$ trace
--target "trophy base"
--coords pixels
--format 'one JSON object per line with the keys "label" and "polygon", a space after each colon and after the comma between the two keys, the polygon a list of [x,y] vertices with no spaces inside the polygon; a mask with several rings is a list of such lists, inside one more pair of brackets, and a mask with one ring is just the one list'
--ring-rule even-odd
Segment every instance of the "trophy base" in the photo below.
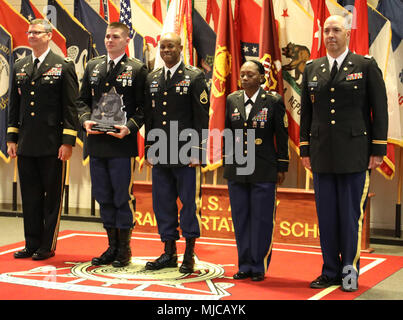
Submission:
{"label": "trophy base", "polygon": [[111,125],[101,124],[98,123],[98,124],[92,126],[91,130],[95,131],[104,132],[112,132],[116,133],[120,132],[120,130]]}

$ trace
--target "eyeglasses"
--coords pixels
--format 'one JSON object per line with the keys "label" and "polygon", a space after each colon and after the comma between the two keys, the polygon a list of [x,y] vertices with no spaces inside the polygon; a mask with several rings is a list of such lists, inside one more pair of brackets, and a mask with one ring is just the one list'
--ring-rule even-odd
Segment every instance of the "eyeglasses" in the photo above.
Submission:
{"label": "eyeglasses", "polygon": [[27,31],[26,34],[28,35],[32,35],[37,36],[43,33],[48,33],[48,31]]}

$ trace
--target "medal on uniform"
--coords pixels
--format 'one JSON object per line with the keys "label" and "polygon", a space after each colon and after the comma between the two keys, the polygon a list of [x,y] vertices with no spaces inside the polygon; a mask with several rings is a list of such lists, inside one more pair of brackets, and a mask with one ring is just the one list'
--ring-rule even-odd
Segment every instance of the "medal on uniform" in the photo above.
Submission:
{"label": "medal on uniform", "polygon": [[311,94],[310,96],[312,104],[313,102],[314,104],[314,96],[315,98],[314,94]]}

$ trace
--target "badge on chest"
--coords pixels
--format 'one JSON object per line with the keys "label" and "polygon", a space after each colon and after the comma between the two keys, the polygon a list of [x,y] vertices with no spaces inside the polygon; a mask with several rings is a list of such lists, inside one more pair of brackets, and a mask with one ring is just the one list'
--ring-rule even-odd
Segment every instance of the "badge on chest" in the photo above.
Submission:
{"label": "badge on chest", "polygon": [[132,86],[132,71],[130,70],[126,70],[126,71],[122,73],[117,76],[116,81],[122,85],[123,87],[130,86],[128,87]]}

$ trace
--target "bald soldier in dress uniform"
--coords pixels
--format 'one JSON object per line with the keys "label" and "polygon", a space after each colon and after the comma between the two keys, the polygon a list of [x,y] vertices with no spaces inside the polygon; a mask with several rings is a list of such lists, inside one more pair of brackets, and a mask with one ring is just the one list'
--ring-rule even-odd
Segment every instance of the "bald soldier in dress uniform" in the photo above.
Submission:
{"label": "bald soldier in dress uniform", "polygon": [[342,284],[343,291],[355,291],[358,287],[359,264],[362,224],[369,186],[370,170],[376,168],[381,164],[386,153],[388,124],[387,98],[382,73],[373,57],[357,55],[349,51],[347,46],[350,35],[345,19],[340,16],[331,16],[325,21],[323,34],[328,56],[307,62],[304,73],[301,99],[300,150],[303,165],[313,172],[315,196],[319,225],[323,264],[321,275],[311,283],[311,288],[321,288]]}
{"label": "bald soldier in dress uniform", "polygon": [[[249,278],[253,281],[263,281],[271,259],[274,222],[276,207],[276,186],[284,181],[289,162],[288,149],[288,123],[284,104],[281,96],[275,92],[267,92],[259,86],[265,82],[265,73],[263,65],[259,62],[251,60],[244,63],[240,70],[240,77],[243,90],[239,90],[227,96],[226,107],[225,128],[231,130],[234,134],[230,141],[232,148],[227,148],[227,141],[225,141],[224,164],[224,176],[228,181],[228,187],[238,253],[238,263],[239,271],[233,276],[235,280]],[[238,162],[239,156],[249,156],[246,161],[250,161],[254,164],[243,164]],[[242,173],[239,169],[251,165],[251,172]],[[253,132],[256,137],[251,145],[247,139]],[[236,130],[240,131],[241,136],[237,135]],[[237,155],[237,151],[243,153]]]}
{"label": "bald soldier in dress uniform", "polygon": [[[137,133],[144,120],[143,108],[144,100],[144,87],[147,70],[144,64],[137,59],[127,57],[125,50],[130,40],[128,26],[119,22],[113,22],[107,26],[105,37],[105,44],[108,55],[94,58],[88,62],[85,72],[78,102],[80,122],[87,131],[86,149],[90,157],[90,170],[93,194],[100,207],[100,213],[104,228],[107,232],[109,244],[107,250],[98,257],[92,259],[92,265],[111,264],[115,267],[122,267],[130,264],[131,254],[130,242],[134,223],[134,213],[132,188],[134,169],[134,160],[137,153]],[[95,111],[100,109],[104,102],[111,110],[111,99],[102,100],[109,93],[113,98],[113,93],[117,93],[123,104],[127,120],[125,124],[115,125],[117,132],[111,130],[104,132],[94,130],[99,121],[97,117],[91,118],[91,113],[95,114],[101,118],[102,113]]]}
{"label": "bald soldier in dress uniform", "polygon": [[[194,249],[196,238],[200,237],[201,173],[201,167],[202,129],[208,129],[209,111],[209,95],[204,73],[198,69],[184,64],[180,59],[180,55],[183,48],[180,37],[174,33],[167,33],[162,36],[160,42],[160,53],[165,66],[152,72],[148,75],[146,86],[146,95],[147,99],[145,112],[146,144],[146,158],[148,163],[153,165],[152,174],[152,185],[153,207],[156,216],[160,237],[165,246],[165,252],[157,259],[146,264],[146,270],[156,270],[167,267],[177,267],[177,257],[176,242],[179,238],[177,198],[179,197],[183,206],[180,213],[180,225],[183,235],[186,239],[186,248],[182,264],[179,271],[183,273],[192,273],[194,268]],[[163,133],[167,140],[162,142],[152,136],[159,133]],[[191,147],[190,153],[181,154],[180,150],[190,143]],[[178,135],[185,134],[184,141],[178,141]],[[156,150],[157,145],[161,146],[160,150]],[[193,132],[186,131],[191,128]]]}
{"label": "bald soldier in dress uniform", "polygon": [[65,161],[71,157],[72,148],[75,144],[78,126],[76,105],[75,100],[78,93],[78,83],[74,63],[69,60],[57,55],[50,50],[49,43],[52,37],[52,26],[45,20],[37,19],[30,22],[28,33],[28,40],[33,50],[32,54],[15,62],[11,87],[9,121],[7,133],[8,154],[13,158],[18,156],[18,168],[21,191],[24,222],[24,231],[26,243],[24,249],[15,253],[14,258],[24,258],[31,257],[35,260],[42,260],[54,256],[59,226],[65,173]]}

